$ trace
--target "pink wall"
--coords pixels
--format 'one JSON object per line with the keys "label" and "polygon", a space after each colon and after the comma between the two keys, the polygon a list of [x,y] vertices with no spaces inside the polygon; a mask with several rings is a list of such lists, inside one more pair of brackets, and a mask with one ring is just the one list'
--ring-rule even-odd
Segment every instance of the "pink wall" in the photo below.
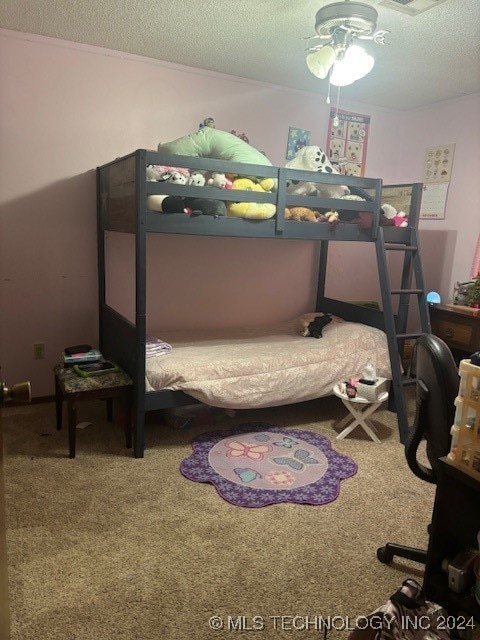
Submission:
{"label": "pink wall", "polygon": [[480,127],[479,123],[480,95],[474,95],[438,104],[428,109],[419,109],[408,114],[408,126],[401,147],[401,169],[398,178],[407,182],[421,178],[423,169],[424,153],[426,148],[452,143],[456,144],[452,174],[448,194],[445,220],[422,220],[420,225],[422,253],[427,287],[439,291],[444,301],[450,301],[455,281],[468,279],[480,228]]}
{"label": "pink wall", "polygon": [[[97,343],[97,310],[94,167],[138,148],[156,148],[157,142],[170,140],[196,129],[204,116],[214,116],[218,128],[247,132],[252,145],[264,151],[274,164],[283,165],[289,125],[311,130],[314,144],[325,145],[329,108],[319,96],[106,50],[32,35],[0,30],[0,161],[1,359],[3,378],[8,384],[30,378],[35,397],[53,392],[51,369],[66,345],[81,342]],[[264,322],[286,318],[311,308],[313,301],[312,285],[316,267],[316,252],[311,244],[231,239],[220,242],[207,238],[155,237],[149,240],[151,300],[149,326],[180,326],[187,317],[206,325]],[[345,104],[340,106],[373,116],[366,173],[385,181],[418,180],[423,145],[421,115],[375,109],[365,105]],[[341,298],[378,298],[373,248],[349,244],[333,246],[329,288]],[[456,175],[455,200],[456,212],[442,227],[457,232],[460,226],[478,224],[468,193],[462,196],[460,173]],[[457,137],[445,139],[441,111],[435,127],[441,143],[469,140],[463,118],[458,118]],[[126,259],[114,275],[124,291],[132,276],[131,265]],[[128,254],[129,238],[110,238],[111,250]],[[405,137],[414,126],[415,163],[407,157]],[[33,343],[46,344],[46,359],[33,360]],[[478,154],[472,159],[472,148],[462,149],[478,172]],[[174,276],[166,275],[165,264],[174,267]],[[457,147],[459,168],[466,162]],[[424,146],[431,146],[427,135]]]}

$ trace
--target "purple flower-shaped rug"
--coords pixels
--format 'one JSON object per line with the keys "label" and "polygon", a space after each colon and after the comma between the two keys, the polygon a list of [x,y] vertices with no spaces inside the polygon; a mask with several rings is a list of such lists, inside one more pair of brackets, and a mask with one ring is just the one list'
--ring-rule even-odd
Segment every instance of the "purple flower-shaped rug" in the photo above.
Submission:
{"label": "purple flower-shaped rug", "polygon": [[285,502],[319,505],[334,501],[339,495],[341,480],[353,476],[357,470],[357,465],[352,459],[334,450],[327,437],[311,432],[295,429],[282,428],[263,423],[242,424],[230,431],[215,431],[201,434],[192,441],[193,453],[181,462],[180,469],[182,474],[189,479],[198,482],[209,482],[213,484],[222,498],[237,506],[250,507],[259,507]]}

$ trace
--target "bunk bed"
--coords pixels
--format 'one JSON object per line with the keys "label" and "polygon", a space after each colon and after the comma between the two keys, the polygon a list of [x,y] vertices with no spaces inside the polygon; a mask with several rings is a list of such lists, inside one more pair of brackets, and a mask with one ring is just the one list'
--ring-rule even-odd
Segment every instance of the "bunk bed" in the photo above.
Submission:
{"label": "bunk bed", "polygon": [[[408,433],[400,354],[403,341],[413,335],[406,332],[409,297],[414,292],[419,300],[422,332],[429,332],[429,318],[425,300],[416,233],[421,194],[421,184],[383,187],[382,180],[223,161],[213,159],[174,155],[140,149],[97,168],[99,335],[99,345],[103,355],[118,363],[132,378],[134,390],[134,456],[143,457],[145,448],[144,433],[145,414],[150,411],[181,406],[203,401],[228,408],[245,407],[245,399],[218,399],[203,388],[187,387],[188,393],[173,382],[169,373],[162,377],[146,357],[147,332],[146,239],[149,233],[177,234],[286,240],[309,240],[320,244],[316,312],[332,314],[333,320],[325,335],[342,329],[342,322],[366,326],[369,342],[375,342],[376,355],[383,374],[392,379],[392,394],[398,418],[400,439],[404,443]],[[382,300],[382,310],[325,297],[325,279],[330,241],[351,241],[375,243]],[[135,238],[135,318],[130,320],[106,303],[106,234],[112,231],[133,234]],[[275,205],[276,214],[268,219],[254,220],[231,216],[187,215],[184,211],[161,213],[148,209],[149,196],[170,195],[185,198],[199,197],[199,188],[203,198],[228,202],[265,202]],[[147,180],[147,169],[154,165],[166,165],[201,171],[220,172],[230,175],[273,179],[276,189],[268,193],[220,189],[214,186],[187,186]],[[335,186],[344,185],[368,195],[368,200],[339,199],[289,194],[285,185],[292,180]],[[388,199],[389,188],[397,194],[399,189],[408,196],[408,227],[382,226],[381,221],[381,203]],[[285,219],[285,207],[307,207],[322,211],[342,211],[341,219],[334,224],[327,222],[299,222]],[[405,249],[405,259],[400,290],[392,291],[388,276],[387,247]],[[310,390],[305,397],[277,397],[263,402],[259,393],[251,406],[269,406],[299,401],[333,393],[329,382],[327,387]],[[156,336],[173,343],[187,348],[184,352],[185,361],[192,362],[193,344],[158,332]],[[281,329],[289,341],[302,340],[318,346],[323,340],[306,340],[299,335],[297,323]],[[389,362],[385,365],[381,358],[382,344],[378,344],[378,334],[382,334]],[[392,293],[400,293],[400,305],[395,313],[391,298]],[[256,333],[250,346],[255,351],[259,337]],[[265,366],[265,358],[257,357],[257,367]],[[255,383],[255,370],[248,370],[247,375]],[[414,272],[417,289],[410,288]],[[285,387],[292,382],[286,376]]]}

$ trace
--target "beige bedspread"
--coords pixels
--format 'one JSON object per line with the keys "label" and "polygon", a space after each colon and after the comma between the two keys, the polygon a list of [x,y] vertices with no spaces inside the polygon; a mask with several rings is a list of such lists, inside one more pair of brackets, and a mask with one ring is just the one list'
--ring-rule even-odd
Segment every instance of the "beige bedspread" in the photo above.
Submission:
{"label": "beige bedspread", "polygon": [[[391,379],[391,373],[386,335],[380,330],[361,324],[347,322],[335,317],[323,330],[323,338],[302,337],[299,332],[300,318],[272,326],[237,330],[201,332],[149,332],[172,345],[172,353],[146,359],[146,391],[166,389],[181,390],[202,402],[212,406],[235,409],[276,406],[304,401],[332,394],[333,384],[350,376],[361,374],[363,368],[370,362],[376,367],[377,375]],[[306,314],[312,318],[317,314]]]}

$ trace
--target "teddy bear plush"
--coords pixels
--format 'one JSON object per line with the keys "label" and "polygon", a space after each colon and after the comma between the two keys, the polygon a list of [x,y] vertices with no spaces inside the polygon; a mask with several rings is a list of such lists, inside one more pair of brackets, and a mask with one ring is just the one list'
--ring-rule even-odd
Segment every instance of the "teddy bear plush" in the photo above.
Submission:
{"label": "teddy bear plush", "polygon": [[325,314],[321,312],[313,318],[313,321],[308,318],[302,319],[301,325],[302,325],[301,331],[301,335],[305,337],[310,337],[319,338],[323,337],[322,333],[324,327],[332,321],[332,317],[331,314]]}
{"label": "teddy bear plush", "polygon": [[318,214],[318,219],[320,222],[324,222],[324,221],[328,222],[332,224],[336,222],[340,219],[339,214],[337,211],[331,210],[326,212]]}
{"label": "teddy bear plush", "polygon": [[285,220],[300,221],[317,222],[317,213],[311,209],[304,207],[290,207],[286,208],[284,214]]}

